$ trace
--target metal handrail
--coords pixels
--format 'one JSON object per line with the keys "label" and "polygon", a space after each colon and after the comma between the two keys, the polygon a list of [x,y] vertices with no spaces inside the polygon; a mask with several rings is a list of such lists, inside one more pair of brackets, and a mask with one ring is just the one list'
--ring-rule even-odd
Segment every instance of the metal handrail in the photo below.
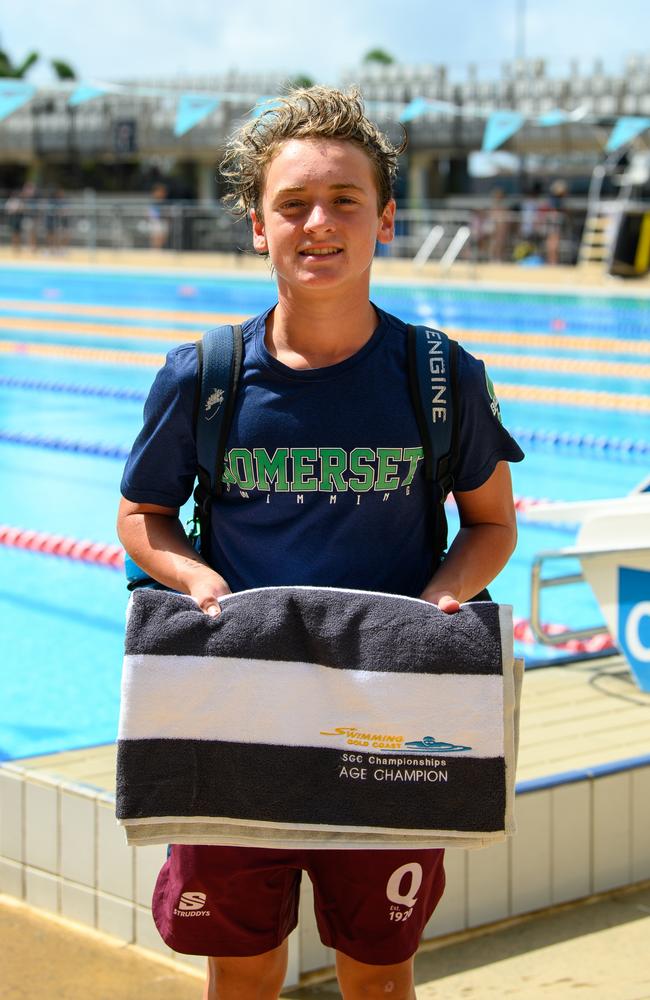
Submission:
{"label": "metal handrail", "polygon": [[583,549],[572,547],[541,552],[534,558],[531,568],[530,619],[531,630],[540,643],[553,646],[560,645],[574,639],[587,639],[604,631],[604,623],[586,628],[567,630],[552,636],[545,631],[541,619],[541,591],[548,588],[585,582],[583,571],[542,578],[542,568],[545,560],[578,559],[582,560],[620,553],[628,554],[648,551],[648,546],[626,546]]}

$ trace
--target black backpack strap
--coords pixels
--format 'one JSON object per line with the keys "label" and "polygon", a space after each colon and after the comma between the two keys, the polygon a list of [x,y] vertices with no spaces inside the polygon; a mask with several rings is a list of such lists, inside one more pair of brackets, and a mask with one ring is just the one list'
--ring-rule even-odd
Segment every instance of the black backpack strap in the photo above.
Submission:
{"label": "black backpack strap", "polygon": [[210,520],[212,500],[222,493],[225,449],[234,408],[243,352],[243,339],[241,326],[224,325],[207,331],[197,346],[198,359],[197,388],[195,399],[195,427],[197,454],[197,473],[198,483],[194,491],[195,509],[195,521],[200,529],[200,550],[204,558],[208,558],[210,539]]}
{"label": "black backpack strap", "polygon": [[440,331],[421,326],[408,325],[407,332],[409,385],[424,452],[424,472],[432,497],[432,510],[434,518],[434,543],[436,564],[445,552],[447,545],[447,525],[444,503],[454,484],[454,473],[458,455],[459,423],[457,360],[458,344]]}

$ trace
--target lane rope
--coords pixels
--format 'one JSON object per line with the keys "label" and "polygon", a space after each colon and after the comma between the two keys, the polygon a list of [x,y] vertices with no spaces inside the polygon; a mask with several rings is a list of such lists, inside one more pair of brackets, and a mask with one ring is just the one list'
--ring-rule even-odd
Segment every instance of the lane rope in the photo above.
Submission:
{"label": "lane rope", "polygon": [[598,452],[599,457],[603,457],[616,459],[633,455],[645,455],[650,453],[650,442],[641,440],[610,438],[600,435],[547,431],[515,427],[512,431],[513,437],[521,442],[534,445],[538,444],[551,446],[561,450],[568,450],[577,449]]}
{"label": "lane rope", "polygon": [[[2,524],[0,528],[0,545],[13,548],[99,566],[116,571],[122,571],[124,563],[124,551],[119,545],[76,539],[46,532],[41,532]],[[613,642],[608,633],[604,632],[586,640],[569,640],[557,647],[573,651],[595,652],[613,647]],[[516,619],[514,625],[514,638],[524,643],[536,643],[528,619]],[[549,634],[558,635],[567,630],[566,626],[558,624],[548,624],[543,627]]]}
{"label": "lane rope", "polygon": [[51,381],[35,379],[22,379],[9,376],[0,376],[0,387],[4,387],[40,391],[125,400],[137,402],[144,402],[148,394],[139,390],[125,389]]}
{"label": "lane rope", "polygon": [[99,442],[87,442],[21,432],[13,432],[0,430],[0,442],[30,447],[37,447],[49,450],[79,454],[83,454],[106,458],[125,460],[130,453],[129,449],[116,445],[110,445]]}
{"label": "lane rope", "polygon": [[116,349],[91,348],[54,344],[47,344],[13,341],[0,341],[0,353],[7,354],[61,358],[94,363],[107,363],[140,366],[153,366],[160,367],[165,359],[165,355],[156,353],[132,352]]}
{"label": "lane rope", "polygon": [[51,533],[19,528],[14,526],[0,524],[0,545],[11,548],[20,549],[85,563],[92,564],[119,571],[123,570],[124,562],[124,551],[120,545],[111,544],[84,539],[76,539]]}

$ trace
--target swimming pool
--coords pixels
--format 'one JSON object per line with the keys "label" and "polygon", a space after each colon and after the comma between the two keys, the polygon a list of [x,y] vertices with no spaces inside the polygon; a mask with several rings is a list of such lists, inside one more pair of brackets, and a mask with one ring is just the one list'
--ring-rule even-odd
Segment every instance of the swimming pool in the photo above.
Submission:
{"label": "swimming pool", "polygon": [[[85,269],[8,267],[0,277],[0,465],[3,483],[0,522],[25,529],[116,544],[114,522],[123,458],[139,426],[143,399],[159,359],[175,342],[215,324],[221,316],[255,314],[275,300],[272,280]],[[519,435],[528,460],[512,470],[518,496],[564,500],[605,497],[629,492],[649,471],[650,300],[639,296],[571,295],[414,284],[376,284],[373,288],[374,302],[408,320],[442,326],[474,352],[485,356],[500,397],[506,426]],[[117,720],[125,592],[122,575],[106,568],[0,545],[3,570],[0,597],[6,653],[0,682],[0,760],[97,744],[114,740]],[[535,525],[532,511],[521,521],[519,546],[513,560],[491,588],[495,599],[514,604],[516,618],[527,618],[530,563],[537,551],[571,544],[572,530]],[[565,624],[590,624],[600,616],[587,594],[576,591],[567,610],[567,592],[549,595],[544,616]],[[526,648],[530,660],[544,659],[544,649]]]}

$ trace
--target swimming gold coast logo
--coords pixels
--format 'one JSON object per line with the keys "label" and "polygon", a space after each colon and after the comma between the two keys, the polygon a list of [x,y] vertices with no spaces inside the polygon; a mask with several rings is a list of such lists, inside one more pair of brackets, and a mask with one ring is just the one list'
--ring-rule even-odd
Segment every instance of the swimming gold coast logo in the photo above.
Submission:
{"label": "swimming gold coast logo", "polygon": [[356,727],[337,727],[330,731],[320,731],[320,735],[344,738],[346,746],[350,746],[391,751],[400,751],[405,750],[422,753],[459,752],[471,750],[470,746],[456,744],[437,740],[432,736],[426,736],[419,740],[408,740],[402,735],[382,733],[365,732]]}

